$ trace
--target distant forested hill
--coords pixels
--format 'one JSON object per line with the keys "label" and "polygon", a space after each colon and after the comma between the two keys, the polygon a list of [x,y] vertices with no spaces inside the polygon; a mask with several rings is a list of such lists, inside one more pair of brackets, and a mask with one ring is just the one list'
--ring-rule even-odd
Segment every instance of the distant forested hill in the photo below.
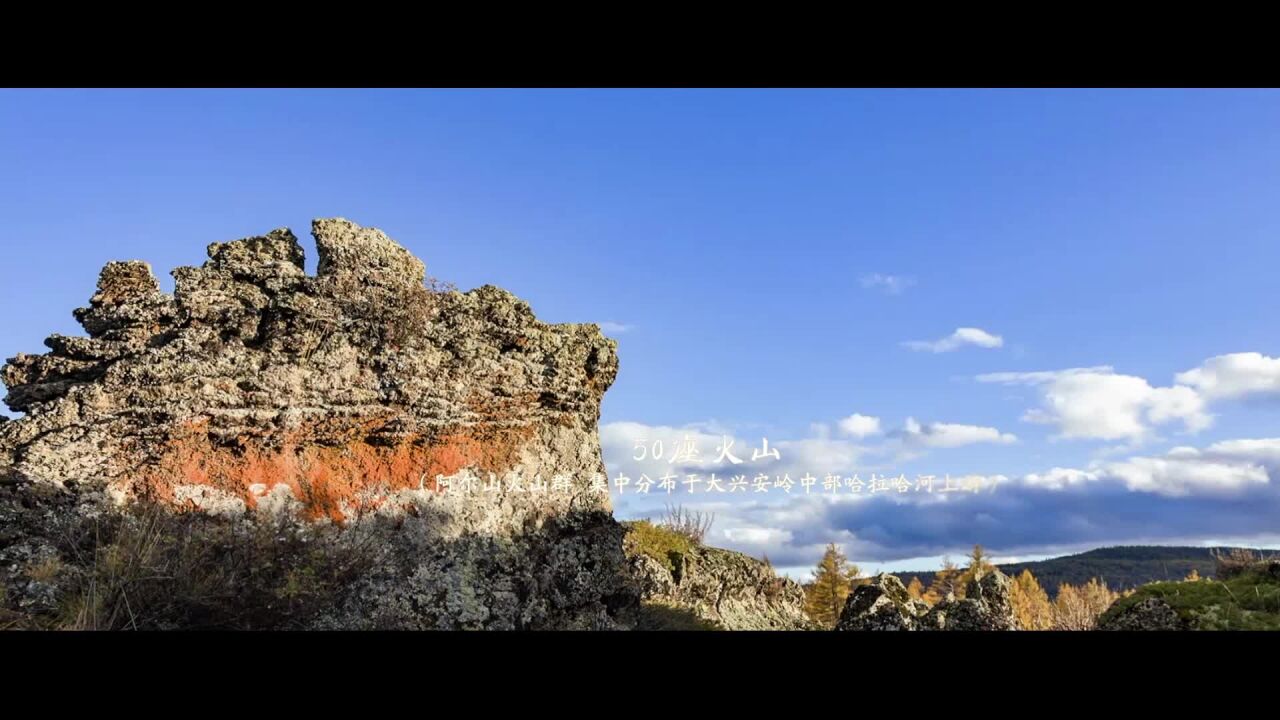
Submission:
{"label": "distant forested hill", "polygon": [[[1029,568],[1040,584],[1053,597],[1060,583],[1080,585],[1095,577],[1104,581],[1114,590],[1127,589],[1151,582],[1182,579],[1194,569],[1203,577],[1212,577],[1215,569],[1213,551],[1225,551],[1231,548],[1151,546],[1133,546],[1095,549],[1084,553],[1035,562],[1003,564],[998,565],[1001,571],[1012,577]],[[934,572],[903,572],[895,574],[908,583],[911,577],[918,577],[927,588],[932,581]],[[963,559],[957,558],[956,563],[963,565]],[[1259,551],[1269,555],[1273,552]]]}

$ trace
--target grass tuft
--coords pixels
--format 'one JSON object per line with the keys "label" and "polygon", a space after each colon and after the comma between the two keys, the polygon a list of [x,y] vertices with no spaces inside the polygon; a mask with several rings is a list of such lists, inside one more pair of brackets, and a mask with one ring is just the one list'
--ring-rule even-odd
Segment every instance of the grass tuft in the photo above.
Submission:
{"label": "grass tuft", "polygon": [[690,552],[696,545],[688,536],[665,527],[654,524],[647,519],[623,524],[628,529],[623,548],[631,555],[643,554],[655,559],[670,571],[675,572],[676,562],[684,555]]}
{"label": "grass tuft", "polygon": [[372,564],[376,550],[371,533],[339,526],[304,527],[282,520],[231,523],[193,514],[175,513],[165,507],[149,506],[88,520],[60,542],[59,557],[34,564],[26,570],[30,580],[56,585],[57,610],[10,618],[0,614],[0,628],[8,623],[34,629],[81,630],[244,630],[299,629],[335,600],[344,587]]}

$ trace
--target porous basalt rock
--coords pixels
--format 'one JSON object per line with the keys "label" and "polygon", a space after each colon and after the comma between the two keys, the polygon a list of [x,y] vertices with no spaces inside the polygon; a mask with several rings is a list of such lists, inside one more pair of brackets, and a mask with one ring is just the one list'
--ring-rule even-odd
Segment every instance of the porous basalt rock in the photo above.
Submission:
{"label": "porous basalt rock", "polygon": [[756,631],[775,630],[793,631],[817,629],[804,613],[804,589],[793,580],[780,576],[765,563],[737,552],[695,545],[686,552],[672,554],[670,567],[648,555],[640,553],[630,555],[631,569],[638,586],[643,603],[641,629],[710,629]]}
{"label": "porous basalt rock", "polygon": [[1009,578],[999,571],[995,570],[973,577],[965,587],[965,597],[959,599],[950,594],[931,607],[920,601],[911,599],[899,578],[891,575],[882,575],[853,591],[847,601],[837,625],[837,630],[848,631],[875,630],[936,630],[969,631],[1015,630],[1018,626],[1011,599],[1012,586]]}
{"label": "porous basalt rock", "polygon": [[836,628],[841,631],[919,630],[920,619],[928,610],[928,605],[911,597],[900,579],[893,575],[883,574],[874,578],[867,584],[855,588],[847,600]]}
{"label": "porous basalt rock", "polygon": [[969,581],[965,589],[965,597],[958,599],[950,595],[935,604],[921,620],[921,630],[996,631],[1019,630],[1017,618],[1012,605],[1012,581],[997,569],[975,577]]}
{"label": "porous basalt rock", "polygon": [[13,513],[23,492],[73,492],[83,513],[141,501],[233,519],[265,511],[297,517],[300,523],[383,523],[391,549],[380,566],[350,586],[350,595],[315,622],[326,627],[489,628],[616,628],[635,601],[621,549],[622,530],[612,518],[597,430],[601,399],[618,373],[616,346],[593,325],[548,325],[538,321],[527,304],[499,287],[437,293],[424,286],[425,265],[381,232],[339,218],[312,223],[319,260],[316,276],[305,273],[303,249],[289,229],[209,246],[204,265],[176,269],[174,294],[163,293],[146,262],[109,262],[87,307],[75,312],[88,337],[49,337],[46,355],[16,355],[1,370],[9,407],[25,416],[0,425],[0,480]]}

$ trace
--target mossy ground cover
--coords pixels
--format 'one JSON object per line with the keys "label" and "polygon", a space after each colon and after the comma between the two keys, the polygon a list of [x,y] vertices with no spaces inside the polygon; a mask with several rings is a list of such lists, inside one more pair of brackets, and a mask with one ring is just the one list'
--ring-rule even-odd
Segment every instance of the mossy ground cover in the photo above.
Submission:
{"label": "mossy ground cover", "polygon": [[1280,630],[1280,582],[1264,573],[1245,573],[1225,581],[1207,580],[1184,582],[1162,582],[1145,585],[1129,596],[1119,600],[1104,614],[1104,618],[1110,618],[1144,599],[1153,597],[1161,599],[1171,606],[1189,628],[1205,630]]}

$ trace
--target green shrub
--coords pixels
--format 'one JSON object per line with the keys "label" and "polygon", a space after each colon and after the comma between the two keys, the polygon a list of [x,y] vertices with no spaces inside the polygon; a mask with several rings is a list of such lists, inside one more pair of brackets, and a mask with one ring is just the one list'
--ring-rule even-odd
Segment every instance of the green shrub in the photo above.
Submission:
{"label": "green shrub", "polygon": [[1117,601],[1105,614],[1103,618],[1108,618],[1147,598],[1159,598],[1168,604],[1189,627],[1207,630],[1280,630],[1280,582],[1262,572],[1242,572],[1225,581],[1213,580],[1202,580],[1191,582],[1161,582],[1142,586],[1134,593]]}
{"label": "green shrub", "polygon": [[656,525],[647,520],[624,523],[627,533],[624,543],[624,548],[629,555],[643,554],[655,559],[670,571],[675,572],[675,562],[695,548],[695,543],[687,536],[673,530]]}

